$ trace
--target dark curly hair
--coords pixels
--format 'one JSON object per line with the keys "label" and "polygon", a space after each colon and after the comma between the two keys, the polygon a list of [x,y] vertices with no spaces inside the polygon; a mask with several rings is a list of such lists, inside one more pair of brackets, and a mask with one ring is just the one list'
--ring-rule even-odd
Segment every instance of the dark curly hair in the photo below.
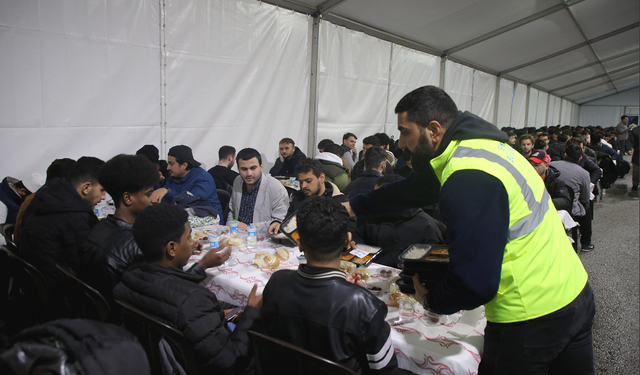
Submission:
{"label": "dark curly hair", "polygon": [[325,173],[321,162],[317,160],[308,158],[302,160],[296,165],[295,170],[295,174],[298,175],[301,173],[307,173],[312,171],[315,176],[319,178],[321,173]]}
{"label": "dark curly hair", "polygon": [[154,204],[146,208],[137,216],[133,226],[133,235],[136,242],[144,256],[146,261],[150,263],[162,260],[164,253],[164,248],[171,240],[180,244],[181,238],[185,231],[185,224],[188,220],[188,215],[185,210],[175,205],[165,204]]}
{"label": "dark curly hair", "polygon": [[159,175],[157,165],[149,161],[147,157],[143,155],[133,155],[119,154],[108,161],[98,170],[98,180],[100,183],[113,199],[116,208],[120,206],[123,194],[126,192],[133,194],[149,188],[153,188],[159,182]]}
{"label": "dark curly hair", "polygon": [[328,197],[312,196],[303,200],[296,214],[297,218],[297,226],[300,237],[300,241],[304,248],[306,254],[310,259],[320,261],[329,261],[334,260],[339,257],[343,250],[347,237],[349,216],[344,206]]}

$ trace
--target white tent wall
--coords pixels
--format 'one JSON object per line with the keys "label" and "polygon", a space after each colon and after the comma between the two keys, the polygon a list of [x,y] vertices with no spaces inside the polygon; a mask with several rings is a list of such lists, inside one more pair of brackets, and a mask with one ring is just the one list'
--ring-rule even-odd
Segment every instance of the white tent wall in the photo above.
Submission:
{"label": "white tent wall", "polygon": [[157,1],[104,2],[100,0],[70,1],[35,0],[3,2],[0,14],[0,82],[0,157],[4,164],[2,176],[10,175],[20,177],[33,172],[44,173],[52,159],[66,157],[77,158],[83,155],[91,155],[106,159],[118,153],[133,152],[147,142],[160,146],[161,135],[160,122],[159,6]]}
{"label": "white tent wall", "polygon": [[460,111],[471,111],[472,107],[473,93],[473,87],[474,69],[451,61],[447,60],[445,64],[445,72],[444,89],[451,97]]}
{"label": "white tent wall", "polygon": [[571,113],[572,109],[571,102],[566,100],[562,99],[562,107],[561,118],[562,116],[561,123],[563,125],[570,125],[571,123]]}
{"label": "white tent wall", "polygon": [[195,159],[210,167],[217,164],[217,150],[224,144],[231,144],[238,150],[247,147],[253,147],[262,153],[266,174],[278,156],[278,142],[285,137],[291,138],[304,153],[307,149],[309,97],[310,37],[311,17],[255,1],[195,0],[188,1],[168,0],[166,10],[166,44],[167,48],[166,93],[167,148],[181,143],[193,147]]}
{"label": "white tent wall", "polygon": [[560,114],[562,102],[561,98],[551,95],[549,97],[549,102],[547,114],[547,126],[554,126],[560,124]]}
{"label": "white tent wall", "polygon": [[318,74],[318,119],[317,140],[328,138],[339,144],[342,144],[342,135],[347,132],[353,132],[358,138],[357,149],[361,150],[362,139],[366,136],[384,131],[386,114],[388,105],[389,71],[391,59],[391,43],[324,21],[320,25]]}
{"label": "white tent wall", "polygon": [[500,86],[498,98],[498,107],[497,120],[495,124],[498,128],[507,127],[511,127],[511,111],[513,102],[514,90],[514,82],[503,78],[500,78],[499,84]]}
{"label": "white tent wall", "polygon": [[579,122],[580,106],[574,103],[571,104],[572,108],[572,113],[570,126],[576,126],[581,124]]}
{"label": "white tent wall", "polygon": [[537,117],[538,98],[540,91],[534,88],[530,88],[529,96],[528,111],[527,119],[528,123],[528,126],[532,126],[537,128],[540,127]]}
{"label": "white tent wall", "polygon": [[392,53],[389,83],[389,90],[385,126],[385,132],[390,136],[394,136],[397,140],[400,134],[397,130],[397,116],[395,112],[396,105],[403,96],[417,88],[427,85],[439,86],[440,77],[440,58],[436,56],[431,55],[394,44],[392,44]]}
{"label": "white tent wall", "polygon": [[525,126],[526,100],[527,90],[527,86],[516,82],[515,87],[511,115],[511,127],[518,128],[524,128]]}
{"label": "white tent wall", "polygon": [[488,121],[493,123],[495,104],[495,99],[496,83],[497,77],[474,69],[473,76],[473,91],[471,112]]}
{"label": "white tent wall", "polygon": [[583,105],[580,108],[579,122],[577,123],[582,126],[591,126],[589,125],[607,127],[616,126],[624,112],[624,106],[589,106]]}
{"label": "white tent wall", "polygon": [[547,110],[549,98],[549,94],[545,92],[540,91],[538,95],[538,100],[536,116],[536,128],[550,125],[547,122]]}

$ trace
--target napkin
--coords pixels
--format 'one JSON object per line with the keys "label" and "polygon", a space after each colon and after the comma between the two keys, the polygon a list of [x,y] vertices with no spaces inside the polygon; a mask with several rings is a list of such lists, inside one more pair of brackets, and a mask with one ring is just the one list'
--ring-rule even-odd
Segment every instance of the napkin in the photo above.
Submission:
{"label": "napkin", "polygon": [[464,311],[458,323],[453,326],[448,332],[456,336],[463,338],[467,337],[470,334],[476,329],[476,327],[481,320],[483,316],[484,312],[484,307],[482,306],[472,310]]}

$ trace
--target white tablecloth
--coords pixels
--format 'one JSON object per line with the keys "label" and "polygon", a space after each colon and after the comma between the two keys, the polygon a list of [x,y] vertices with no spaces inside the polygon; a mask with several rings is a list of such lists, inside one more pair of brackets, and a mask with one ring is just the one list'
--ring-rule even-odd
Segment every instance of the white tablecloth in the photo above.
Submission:
{"label": "white tablecloth", "polygon": [[[414,322],[404,325],[392,326],[391,333],[392,341],[394,345],[399,367],[417,374],[476,374],[480,362],[484,339],[483,334],[486,321],[483,308],[442,317],[441,323],[431,323],[427,320],[424,309],[418,304],[414,312]],[[238,265],[230,267],[223,266],[207,270],[207,277],[202,284],[215,294],[219,300],[241,306],[246,305],[247,299],[253,285],[258,283],[258,292],[262,292],[271,275],[281,269],[297,269],[299,264],[297,257],[300,253],[297,247],[293,248],[274,244],[269,241],[261,241],[256,249],[248,249],[243,245],[237,251]],[[367,268],[372,276],[366,285],[381,287],[384,292],[380,297],[388,306],[387,320],[399,318],[399,309],[390,305],[387,297],[391,281],[401,270],[391,268],[373,263]],[[253,262],[256,252],[262,250],[272,250],[276,248],[285,248],[290,252],[290,258],[276,269],[259,269]],[[384,279],[378,275],[381,268],[392,269],[393,277]],[[197,261],[204,253],[192,256],[190,263]]]}

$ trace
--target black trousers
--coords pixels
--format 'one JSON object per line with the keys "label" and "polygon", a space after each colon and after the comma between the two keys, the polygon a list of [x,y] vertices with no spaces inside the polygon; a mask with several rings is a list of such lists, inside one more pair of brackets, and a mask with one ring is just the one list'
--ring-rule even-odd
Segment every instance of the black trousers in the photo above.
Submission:
{"label": "black trousers", "polygon": [[513,375],[517,374],[556,375],[584,375],[595,374],[593,360],[592,329],[595,313],[594,293],[588,283],[576,299],[561,309],[545,316],[527,321],[514,323],[496,323],[488,322],[485,331],[484,353],[479,368],[478,375],[497,374]]}

